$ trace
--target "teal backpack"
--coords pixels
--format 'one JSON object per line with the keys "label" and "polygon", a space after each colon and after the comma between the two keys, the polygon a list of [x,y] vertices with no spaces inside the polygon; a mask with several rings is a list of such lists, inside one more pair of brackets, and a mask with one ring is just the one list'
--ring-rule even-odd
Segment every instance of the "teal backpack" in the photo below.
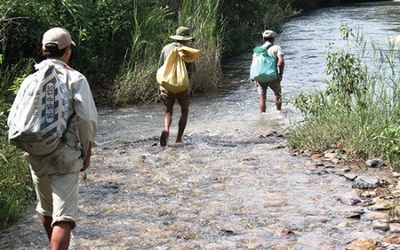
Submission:
{"label": "teal backpack", "polygon": [[259,46],[255,47],[253,51],[255,55],[252,62],[250,70],[250,79],[258,82],[265,83],[270,82],[278,78],[277,71],[275,61],[267,52],[267,51],[272,45],[271,43],[269,46],[265,47]]}

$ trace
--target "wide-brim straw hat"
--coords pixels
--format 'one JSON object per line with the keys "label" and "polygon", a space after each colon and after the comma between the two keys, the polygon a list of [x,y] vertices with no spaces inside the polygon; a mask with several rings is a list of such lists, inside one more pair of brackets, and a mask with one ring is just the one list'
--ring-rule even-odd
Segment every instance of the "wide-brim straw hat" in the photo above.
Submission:
{"label": "wide-brim straw hat", "polygon": [[190,35],[190,31],[189,28],[183,26],[179,27],[178,27],[175,33],[176,34],[169,37],[175,40],[181,41],[194,40],[194,38]]}

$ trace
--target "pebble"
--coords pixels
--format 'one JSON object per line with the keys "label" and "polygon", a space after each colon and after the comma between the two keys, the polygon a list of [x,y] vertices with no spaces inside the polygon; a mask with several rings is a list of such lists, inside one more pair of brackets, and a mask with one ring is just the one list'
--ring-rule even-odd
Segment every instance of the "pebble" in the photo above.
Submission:
{"label": "pebble", "polygon": [[378,230],[385,232],[389,231],[390,229],[389,225],[386,223],[379,222],[375,222],[372,226],[373,229]]}
{"label": "pebble", "polygon": [[398,234],[400,234],[400,223],[391,223],[390,225],[390,229],[391,233]]}
{"label": "pebble", "polygon": [[366,189],[372,189],[377,187],[380,186],[380,179],[376,177],[362,176],[358,176],[353,182],[353,188]]}
{"label": "pebble", "polygon": [[352,242],[345,247],[345,250],[363,250],[376,249],[376,248],[379,244],[380,243],[376,240],[371,238],[361,238],[363,239],[358,239]]}
{"label": "pebble", "polygon": [[382,165],[383,165],[383,161],[379,159],[370,159],[372,160],[367,160],[366,162],[366,166],[368,167],[375,168],[373,167],[378,167]]}

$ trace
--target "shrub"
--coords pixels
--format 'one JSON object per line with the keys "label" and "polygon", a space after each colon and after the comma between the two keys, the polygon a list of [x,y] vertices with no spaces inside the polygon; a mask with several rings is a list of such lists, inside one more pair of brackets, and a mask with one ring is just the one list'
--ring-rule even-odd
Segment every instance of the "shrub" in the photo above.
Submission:
{"label": "shrub", "polygon": [[[376,48],[373,43],[368,49],[364,38],[359,35],[355,36],[347,26],[343,26],[341,30],[345,39],[356,38],[353,44],[354,48],[349,48],[334,52],[327,52],[327,73],[332,77],[327,82],[327,89],[308,94],[301,94],[295,101],[295,106],[303,113],[304,120],[291,130],[288,143],[293,147],[322,152],[327,149],[334,148],[347,154],[354,160],[363,160],[374,157],[380,157],[390,162],[393,167],[400,163],[400,152],[397,144],[400,133],[398,119],[400,108],[399,96],[400,92],[398,75],[399,51],[392,46],[390,52],[384,52]],[[366,51],[373,52],[373,58],[366,56]]]}

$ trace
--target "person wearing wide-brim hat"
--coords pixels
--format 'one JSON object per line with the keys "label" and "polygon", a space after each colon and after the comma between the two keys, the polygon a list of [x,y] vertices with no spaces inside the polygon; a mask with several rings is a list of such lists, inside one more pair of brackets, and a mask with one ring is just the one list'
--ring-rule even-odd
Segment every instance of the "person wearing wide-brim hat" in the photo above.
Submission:
{"label": "person wearing wide-brim hat", "polygon": [[[190,85],[187,90],[175,94],[167,90],[159,85],[159,97],[163,102],[165,107],[164,128],[161,134],[160,139],[160,146],[166,146],[168,142],[170,127],[172,121],[173,107],[176,99],[181,108],[181,116],[178,125],[179,126],[177,135],[175,143],[182,143],[182,137],[187,123],[189,111],[189,104],[190,100],[191,90]],[[191,35],[188,27],[181,26],[176,29],[175,34],[170,36],[171,39],[175,40],[175,41],[164,46],[161,52],[159,63],[158,67],[160,68],[164,63],[168,56],[175,48],[183,46],[189,46],[194,39]],[[190,80],[192,74],[196,71],[194,62],[189,63],[185,62],[186,68]]]}
{"label": "person wearing wide-brim hat", "polygon": [[177,29],[175,35],[171,35],[170,38],[171,38],[178,41],[192,41],[195,39],[190,35],[189,28],[182,26],[178,28]]}

